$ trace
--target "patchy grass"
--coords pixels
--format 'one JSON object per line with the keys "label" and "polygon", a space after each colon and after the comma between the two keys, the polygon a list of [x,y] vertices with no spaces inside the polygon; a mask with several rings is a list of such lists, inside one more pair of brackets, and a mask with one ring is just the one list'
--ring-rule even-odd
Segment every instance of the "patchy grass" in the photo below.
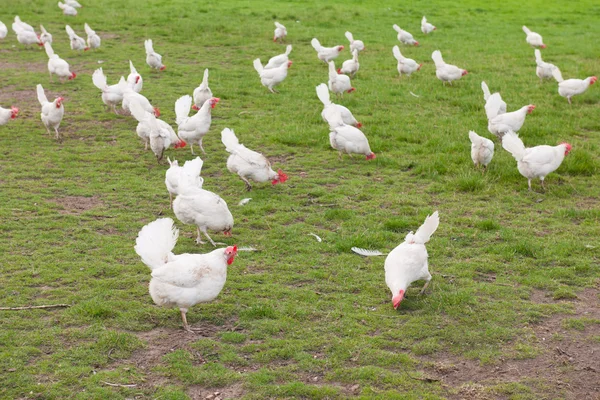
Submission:
{"label": "patchy grass", "polygon": [[[54,35],[54,50],[69,62],[79,77],[67,83],[49,82],[44,51],[19,46],[12,32],[0,44],[0,104],[20,106],[20,118],[1,128],[0,250],[3,256],[0,293],[2,307],[68,303],[69,309],[0,311],[0,398],[203,398],[218,391],[225,398],[427,398],[557,398],[569,391],[583,399],[599,391],[592,370],[600,368],[590,354],[598,354],[599,206],[598,87],[574,98],[572,107],[556,93],[556,82],[538,82],[532,49],[524,42],[523,23],[545,36],[544,59],[559,66],[566,78],[597,75],[600,68],[595,43],[600,8],[591,1],[550,5],[541,1],[492,4],[423,1],[416,5],[393,2],[223,2],[194,5],[182,0],[108,1],[87,3],[76,18],[63,17],[54,3],[10,2],[3,6],[3,22],[10,26],[14,14],[36,27],[41,23]],[[161,108],[165,121],[174,122],[174,101],[200,84],[204,68],[210,68],[210,88],[222,100],[214,110],[213,128],[205,140],[204,185],[226,199],[235,218],[234,238],[214,238],[261,250],[240,255],[230,269],[227,284],[216,302],[191,308],[187,321],[204,331],[197,337],[181,332],[179,312],[155,307],[146,291],[150,275],[132,248],[140,227],[160,216],[172,216],[164,183],[165,166],[143,149],[131,118],[106,112],[90,74],[101,65],[111,84],[127,72],[130,58],[144,77],[144,95]],[[469,129],[487,136],[480,80],[501,93],[511,111],[529,102],[538,106],[519,133],[528,146],[569,141],[574,148],[558,171],[547,177],[547,192],[529,192],[513,158],[499,147],[486,173],[475,170],[470,159]],[[366,43],[353,93],[338,101],[353,110],[378,157],[369,163],[361,157],[339,159],[331,148],[314,86],[327,81],[327,70],[308,43],[316,35],[324,45],[348,44],[343,35],[347,29]],[[442,222],[428,246],[433,281],[426,296],[418,296],[418,284],[410,288],[400,310],[393,311],[383,276],[383,258],[360,258],[349,251],[354,246],[390,251],[437,209]],[[241,181],[225,169],[226,154],[218,134],[224,127],[233,128],[244,145],[261,151],[291,177],[285,185],[258,185],[247,195]],[[283,53],[284,46],[271,42],[274,20],[287,25],[294,63],[277,96],[262,87],[250,61]],[[35,84],[42,83],[50,96],[65,96],[64,142],[55,143],[40,124]],[[400,46],[403,54],[425,64],[414,76],[398,78],[391,48],[397,43],[394,22],[415,34],[421,47]],[[86,21],[104,38],[101,49],[78,54],[70,50],[63,26],[68,22],[81,35]],[[430,54],[440,48],[446,60],[471,72],[453,86],[444,87],[435,77]],[[156,51],[162,54],[168,70],[154,73],[146,66],[142,40],[152,37]],[[210,251],[193,243],[194,227],[178,224],[181,234],[176,253]],[[418,30],[422,14],[439,28],[426,38]],[[182,162],[192,158],[187,148],[165,154]],[[245,196],[254,199],[243,208],[236,205]],[[320,244],[309,232],[324,238]]]}

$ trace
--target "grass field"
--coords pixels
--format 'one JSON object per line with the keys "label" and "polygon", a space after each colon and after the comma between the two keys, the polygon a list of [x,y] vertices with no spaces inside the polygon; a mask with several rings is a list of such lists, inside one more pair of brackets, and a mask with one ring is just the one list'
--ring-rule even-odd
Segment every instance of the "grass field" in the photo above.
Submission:
{"label": "grass field", "polygon": [[[153,0],[85,1],[78,17],[64,17],[54,2],[25,0],[3,4],[0,18],[9,28],[15,14],[37,28],[41,22],[54,37],[54,49],[79,76],[73,81],[49,83],[44,50],[23,48],[11,32],[0,44],[0,105],[21,107],[19,118],[0,128],[0,255],[0,307],[66,303],[71,307],[46,310],[0,311],[0,399],[188,399],[220,398],[537,399],[594,399],[600,391],[600,350],[599,267],[600,91],[595,85],[568,105],[553,80],[539,84],[532,50],[525,42],[522,24],[544,36],[543,59],[559,66],[565,78],[582,78],[600,73],[598,46],[600,7],[596,2],[476,2],[424,1],[414,4],[386,1],[286,2],[251,1],[201,2]],[[204,141],[204,187],[224,197],[235,219],[232,239],[216,234],[214,240],[260,249],[252,253],[241,253],[229,270],[227,285],[216,301],[191,308],[187,321],[206,330],[198,337],[183,332],[178,310],[155,307],[146,289],[151,274],[132,249],[140,227],[161,216],[173,217],[164,183],[165,163],[159,165],[135,135],[135,120],[106,111],[90,76],[101,65],[111,84],[127,73],[130,58],[144,78],[143,94],[160,107],[163,119],[174,125],[174,101],[200,84],[204,68],[210,68],[210,88],[221,101],[213,111],[213,126]],[[495,157],[485,175],[472,167],[468,130],[488,137],[480,81],[501,94],[511,111],[533,102],[537,106],[519,133],[527,146],[570,141],[574,150],[546,181],[549,190],[529,192],[513,158],[497,144]],[[327,81],[327,67],[318,60],[309,40],[317,36],[324,46],[348,45],[343,33],[348,29],[366,44],[353,85],[358,90],[340,100],[361,122],[377,159],[339,157],[330,147],[314,86]],[[418,297],[418,282],[395,312],[383,275],[383,258],[362,258],[349,251],[352,246],[390,251],[437,209],[441,222],[428,247],[432,282],[426,295]],[[232,127],[242,143],[265,154],[291,177],[284,185],[257,184],[248,195],[240,179],[227,171],[220,130]],[[285,46],[271,42],[275,19],[287,26],[293,66],[276,96],[261,85],[251,60],[283,53]],[[34,91],[39,82],[51,96],[64,96],[66,113],[61,129],[65,139],[59,144],[44,132]],[[422,46],[400,46],[404,55],[424,64],[418,73],[399,79],[391,48],[397,43],[394,22],[413,33]],[[102,48],[80,54],[70,50],[64,27],[67,22],[82,36],[85,21],[103,38]],[[446,62],[468,69],[469,74],[447,88],[436,78],[430,53],[440,48]],[[176,223],[182,233],[175,252],[209,252],[212,247],[194,245],[195,227]],[[143,40],[150,37],[168,69],[153,73],[145,63]],[[418,29],[424,14],[438,29],[426,37]],[[188,147],[165,154],[182,162],[192,158]],[[253,199],[244,207],[235,205],[245,196]],[[350,57],[346,50],[336,64]],[[323,237],[320,244],[309,233]]]}

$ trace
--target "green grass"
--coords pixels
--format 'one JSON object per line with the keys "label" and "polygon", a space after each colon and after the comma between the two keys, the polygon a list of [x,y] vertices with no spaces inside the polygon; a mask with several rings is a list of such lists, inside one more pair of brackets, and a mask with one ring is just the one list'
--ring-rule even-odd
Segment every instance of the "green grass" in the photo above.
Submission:
{"label": "green grass", "polygon": [[[20,118],[0,128],[0,197],[1,307],[69,303],[66,309],[0,312],[0,398],[134,398],[186,399],[197,387],[228,393],[233,398],[317,398],[439,399],[454,394],[456,388],[410,378],[423,375],[423,360],[450,355],[493,365],[506,358],[535,358],[540,351],[529,328],[554,314],[571,312],[579,290],[598,284],[599,156],[598,87],[574,98],[571,108],[557,93],[556,82],[538,83],[532,49],[525,44],[522,23],[545,36],[544,59],[559,66],[566,78],[597,75],[600,68],[595,44],[600,7],[591,1],[550,4],[541,1],[496,3],[423,1],[416,5],[388,1],[300,2],[202,2],[148,0],[86,2],[78,17],[64,17],[55,4],[29,0],[4,4],[1,18],[9,27],[15,14],[34,26],[41,24],[54,35],[54,48],[79,76],[66,84],[49,82],[44,51],[23,49],[12,32],[0,44],[0,105],[21,107]],[[158,165],[151,152],[144,152],[131,118],[107,113],[90,76],[101,65],[111,84],[127,72],[130,58],[144,77],[144,95],[161,108],[165,121],[174,122],[174,101],[200,84],[204,68],[210,68],[210,88],[222,100],[213,111],[213,126],[205,141],[204,187],[221,195],[228,203],[235,220],[232,240],[215,234],[215,240],[259,248],[258,252],[240,254],[229,270],[228,282],[216,302],[193,307],[187,315],[191,325],[210,328],[210,336],[183,339],[179,311],[155,307],[146,291],[150,274],[132,248],[140,227],[162,215],[173,217],[164,185],[165,165]],[[574,149],[559,169],[547,177],[548,192],[529,192],[513,158],[499,147],[485,175],[475,170],[470,159],[469,129],[488,136],[480,80],[501,93],[510,111],[533,102],[537,107],[519,134],[528,146],[569,141]],[[353,93],[340,100],[361,122],[377,159],[367,162],[361,157],[338,159],[330,144],[314,87],[327,79],[327,67],[319,62],[309,42],[316,35],[324,45],[346,44],[345,29],[366,43]],[[428,245],[433,281],[426,296],[418,296],[418,284],[411,288],[401,308],[394,312],[384,280],[383,258],[360,258],[349,251],[354,246],[390,251],[437,209],[442,223]],[[227,156],[219,134],[225,126],[234,129],[241,142],[271,158],[291,179],[283,185],[257,184],[249,195],[241,181],[225,169]],[[259,56],[264,63],[285,48],[271,41],[275,19],[287,26],[294,64],[275,96],[262,87],[250,61]],[[58,144],[44,133],[35,94],[35,84],[42,83],[49,95],[65,97],[64,142]],[[422,46],[400,48],[405,55],[425,64],[414,76],[398,78],[391,48],[397,43],[394,22],[413,33]],[[512,398],[537,398],[560,389],[523,379],[489,386],[487,392]],[[64,30],[66,22],[82,35],[85,21],[104,38],[101,49],[80,54],[70,51]],[[431,52],[440,48],[446,61],[469,70],[469,74],[448,88],[435,78]],[[153,73],[146,64],[142,40],[151,37],[168,70]],[[193,243],[195,228],[176,222],[181,232],[176,253],[210,251]],[[563,325],[572,331],[598,326],[596,319],[569,319]],[[166,329],[164,349],[146,338],[148,331]],[[425,38],[418,28],[423,14],[439,29]],[[535,289],[545,291],[558,302],[536,303],[530,298]],[[166,152],[171,159],[192,159],[187,148]],[[104,382],[139,385],[133,388],[107,386]],[[159,354],[139,364],[138,354]],[[245,196],[254,199],[243,208],[236,205]],[[309,233],[323,237],[320,244]],[[337,63],[350,57],[346,51]]]}

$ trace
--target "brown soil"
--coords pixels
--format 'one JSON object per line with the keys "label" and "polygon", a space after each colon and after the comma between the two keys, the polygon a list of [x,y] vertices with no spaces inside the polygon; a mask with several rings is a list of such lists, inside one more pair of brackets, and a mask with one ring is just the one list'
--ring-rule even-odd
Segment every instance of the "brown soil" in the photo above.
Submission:
{"label": "brown soil", "polygon": [[[465,359],[446,353],[424,358],[428,364],[425,375],[438,380],[448,389],[447,397],[451,399],[507,399],[510,395],[488,390],[493,386],[511,383],[519,383],[528,387],[540,399],[553,399],[600,400],[600,323],[590,323],[582,330],[569,329],[564,326],[563,321],[573,318],[577,319],[584,318],[600,320],[600,290],[589,288],[581,292],[573,303],[575,310],[574,314],[557,314],[538,324],[530,325],[541,354],[531,359],[505,359],[496,365],[480,365],[477,361]],[[532,301],[543,303],[553,303],[552,298],[538,291],[532,297]]]}
{"label": "brown soil", "polygon": [[103,202],[96,196],[91,197],[77,196],[68,196],[50,200],[49,201],[57,204],[63,207],[63,209],[58,212],[62,214],[73,215],[77,215],[83,212],[96,207],[102,206]]}

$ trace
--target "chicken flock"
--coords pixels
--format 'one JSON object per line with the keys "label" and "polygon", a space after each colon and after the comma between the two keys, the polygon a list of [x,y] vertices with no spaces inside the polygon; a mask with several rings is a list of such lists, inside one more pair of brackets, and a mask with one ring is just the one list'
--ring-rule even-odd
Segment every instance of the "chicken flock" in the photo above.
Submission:
{"label": "chicken flock", "polygon": [[[179,232],[171,218],[161,218],[141,228],[134,249],[151,271],[149,292],[156,305],[179,308],[185,331],[193,332],[186,319],[187,310],[196,304],[216,299],[226,282],[227,270],[241,249],[236,246],[226,246],[205,254],[172,254]],[[128,77],[122,76],[110,86],[102,68],[95,70],[91,79],[107,109],[117,114],[130,114],[137,122],[136,131],[146,149],[150,148],[160,163],[167,149],[189,146],[191,154],[195,157],[194,144],[205,154],[203,139],[210,133],[212,110],[220,103],[209,87],[209,70],[205,68],[202,83],[189,95],[183,95],[175,102],[176,128],[160,118],[160,110],[142,94],[144,80],[130,60]],[[316,94],[323,106],[321,116],[329,128],[329,143],[342,160],[343,154],[364,156],[366,160],[376,159],[360,123],[347,107],[331,102],[330,93],[334,93],[338,99],[357,90],[350,84],[360,70],[359,55],[367,48],[362,40],[356,40],[350,31],[343,33],[349,43],[350,58],[336,68],[335,61],[346,48],[339,43],[327,48],[316,37],[310,41],[318,59],[327,65],[329,80],[316,86]],[[178,161],[167,158],[169,166],[165,175],[165,183],[174,215],[182,223],[196,226],[196,243],[204,245],[203,236],[215,247],[222,245],[211,238],[209,231],[231,236],[235,221],[225,200],[217,194],[203,188],[204,180],[201,176],[203,161],[199,156],[179,165]],[[491,93],[486,82],[481,82],[484,102],[483,106],[490,134],[516,159],[518,171],[527,179],[530,191],[533,179],[540,179],[543,187],[546,176],[557,169],[572,149],[571,144],[563,143],[556,146],[543,145],[527,148],[517,134],[536,107],[531,103],[511,111],[498,92]],[[422,292],[426,289],[432,277],[428,269],[428,254],[425,246],[440,224],[437,210],[425,220],[415,233],[410,232],[401,243],[387,255],[384,265],[385,281],[391,292],[393,307],[398,309],[412,281],[425,280]],[[232,173],[238,175],[247,190],[253,190],[252,182],[260,183],[283,184],[290,178],[280,169],[275,170],[263,154],[245,147],[230,127],[221,131],[221,141],[229,155],[225,167]],[[546,48],[541,35],[523,26],[527,44],[534,47],[536,74],[541,81],[554,78],[558,83],[558,93],[571,104],[574,96],[584,93],[598,79],[594,76],[581,79],[564,79],[558,67],[542,60],[540,49]],[[43,46],[48,57],[48,70],[51,82],[56,76],[63,83],[78,77],[67,62],[53,51],[52,44],[56,38],[40,25],[40,34],[36,33],[33,27],[15,16],[12,28],[18,42],[26,46]],[[258,57],[252,62],[261,82],[271,93],[286,79],[291,65],[292,44],[288,44],[284,53],[271,57],[265,65]],[[64,97],[59,97],[49,101],[42,86],[38,83],[36,90],[41,109],[41,120],[48,133],[61,141],[59,127],[65,114]],[[486,169],[493,159],[495,147],[494,141],[469,130],[472,160],[476,167]],[[65,29],[72,51],[87,51],[101,47],[102,39],[86,22],[83,27],[88,39],[78,36],[72,26],[66,25]],[[439,49],[431,54],[438,80],[450,85],[468,75],[467,70],[445,62]],[[405,56],[396,44],[391,50],[400,76],[418,72],[423,64]],[[163,57],[155,51],[153,41],[147,38],[144,43],[147,65],[152,69],[165,72]],[[393,24],[399,43],[409,46],[420,46],[411,33]],[[19,109],[15,106],[0,109],[0,126],[18,117]],[[57,3],[64,15],[75,16],[81,6],[76,0]],[[273,42],[285,43],[288,36],[287,27],[276,21]],[[421,32],[426,35],[438,30],[424,16],[421,21]],[[352,248],[356,253],[366,256],[379,256],[381,252]],[[0,21],[0,40],[9,34],[6,26]]]}

